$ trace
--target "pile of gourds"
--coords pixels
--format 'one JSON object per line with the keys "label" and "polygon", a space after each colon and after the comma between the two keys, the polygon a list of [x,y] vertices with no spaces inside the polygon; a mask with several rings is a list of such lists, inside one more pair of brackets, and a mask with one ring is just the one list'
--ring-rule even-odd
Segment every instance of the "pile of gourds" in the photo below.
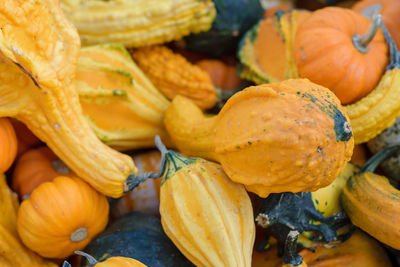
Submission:
{"label": "pile of gourds", "polygon": [[364,266],[373,267],[399,265],[400,235],[400,119],[400,0],[323,1],[195,0],[110,0],[2,0],[0,8],[0,266],[261,266]]}

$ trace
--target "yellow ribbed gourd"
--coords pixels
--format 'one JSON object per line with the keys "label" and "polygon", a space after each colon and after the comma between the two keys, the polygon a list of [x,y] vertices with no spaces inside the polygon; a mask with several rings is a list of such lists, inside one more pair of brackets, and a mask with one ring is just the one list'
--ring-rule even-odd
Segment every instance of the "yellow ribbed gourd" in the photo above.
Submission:
{"label": "yellow ribbed gourd", "polygon": [[169,101],[161,94],[133,61],[129,53],[122,44],[112,43],[85,47],[81,48],[75,82],[84,114],[88,120],[91,127],[99,138],[106,144],[119,150],[135,149],[154,146],[154,138],[157,134],[164,140],[168,139],[163,123],[164,112],[169,107]]}
{"label": "yellow ribbed gourd", "polygon": [[118,42],[130,47],[136,47],[162,43],[180,39],[184,36],[189,34],[208,30],[211,26],[216,14],[215,6],[211,0],[178,0],[113,0],[109,1],[87,0],[61,0],[61,6],[67,16],[73,23],[78,30],[83,44],[88,45],[113,42]]}
{"label": "yellow ribbed gourd", "polygon": [[39,267],[57,267],[55,263],[45,260],[24,246],[18,237],[17,228],[17,218],[18,202],[17,195],[11,191],[6,182],[6,178],[4,175],[0,175],[0,209],[1,213],[0,220],[0,266],[5,267],[24,267],[28,266]]}
{"label": "yellow ribbed gourd", "polygon": [[167,161],[160,191],[160,209],[162,226],[166,234],[186,257],[197,266],[224,266],[228,267],[241,266],[251,266],[251,258],[255,235],[255,227],[253,219],[253,211],[250,199],[244,187],[231,181],[224,173],[220,165],[198,158],[188,158],[169,150],[166,155]]}
{"label": "yellow ribbed gourd", "polygon": [[154,84],[168,99],[172,99],[177,95],[182,95],[194,101],[201,109],[205,109],[213,107],[216,103],[218,99],[216,90],[208,73],[197,66],[192,64],[181,55],[174,52],[166,46],[150,46],[132,50],[132,57],[138,65]]}
{"label": "yellow ribbed gourd", "polygon": [[45,0],[41,1],[31,0],[22,1],[12,0],[5,0],[0,2],[0,54],[1,58],[0,69],[0,116],[7,116],[14,117],[23,122],[32,132],[49,146],[54,153],[78,175],[103,194],[113,197],[120,197],[123,193],[128,175],[138,173],[131,158],[118,152],[103,144],[96,136],[83,115],[74,81],[80,45],[78,33],[65,17],[56,0]]}

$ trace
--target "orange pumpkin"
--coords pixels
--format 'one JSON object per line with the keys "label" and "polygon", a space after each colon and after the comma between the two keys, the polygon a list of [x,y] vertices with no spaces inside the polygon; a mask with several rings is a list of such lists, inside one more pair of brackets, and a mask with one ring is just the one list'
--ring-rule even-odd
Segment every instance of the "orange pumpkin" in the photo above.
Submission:
{"label": "orange pumpkin", "polygon": [[375,10],[381,14],[383,22],[388,29],[397,46],[400,47],[400,1],[396,0],[364,0],[355,4],[352,9],[358,12],[367,13],[367,9],[371,11],[371,9],[375,8]]}
{"label": "orange pumpkin", "polygon": [[[138,267],[147,267],[144,264],[136,260],[131,258],[118,256],[114,257],[111,257],[102,262],[98,262],[94,257],[86,253],[79,251],[75,251],[76,254],[86,257],[90,265],[90,267]],[[66,265],[69,267],[72,265]]]}
{"label": "orange pumpkin", "polygon": [[241,80],[237,75],[237,70],[236,66],[226,64],[219,60],[206,59],[198,62],[195,64],[198,66],[209,74],[212,81],[214,85],[224,90],[229,90],[235,88],[239,84]]}
{"label": "orange pumpkin", "polygon": [[0,148],[0,174],[8,170],[12,164],[16,156],[17,152],[17,141],[15,132],[13,127],[11,123],[8,118],[0,118],[0,141],[1,139]]}
{"label": "orange pumpkin", "polygon": [[[129,212],[135,211],[139,211],[155,215],[159,214],[160,187],[161,183],[161,177],[156,179],[149,179],[140,184],[138,187],[128,193],[115,204],[112,209],[111,212],[114,218],[118,217]],[[143,153],[133,157],[135,164],[138,169],[139,175],[148,172],[157,172],[160,170],[161,158],[160,152],[156,151],[151,151],[149,152]]]}
{"label": "orange pumpkin", "polygon": [[301,77],[307,78],[316,83],[326,87],[333,91],[343,104],[351,104],[365,96],[376,87],[389,61],[388,54],[388,46],[381,31],[378,27],[380,23],[378,16],[372,23],[366,18],[353,10],[336,7],[328,7],[316,11],[300,25],[295,37],[294,50],[296,64]]}
{"label": "orange pumpkin", "polygon": [[12,183],[12,187],[15,192],[17,192],[21,199],[28,197],[31,192],[39,185],[44,182],[53,180],[56,177],[61,175],[76,176],[48,147],[39,147],[41,148],[32,149],[23,154],[17,161],[13,174]]}
{"label": "orange pumpkin", "polygon": [[52,182],[45,182],[38,187],[31,193],[31,197],[23,201],[18,211],[17,224],[17,229],[23,243],[29,248],[44,257],[53,258],[64,258],[72,254],[76,250],[81,250],[98,234],[103,231],[108,221],[109,206],[106,197],[95,190],[89,185],[81,179],[61,176],[55,178]]}
{"label": "orange pumpkin", "polygon": [[366,161],[367,161],[368,157],[368,152],[366,148],[363,144],[357,144],[359,145],[355,145],[354,148],[352,157],[350,161],[358,165],[359,166],[363,166]]}
{"label": "orange pumpkin", "polygon": [[41,144],[41,140],[36,137],[24,124],[16,119],[12,118],[10,118],[10,120],[14,128],[16,135],[18,143],[17,154],[17,158],[28,150]]}

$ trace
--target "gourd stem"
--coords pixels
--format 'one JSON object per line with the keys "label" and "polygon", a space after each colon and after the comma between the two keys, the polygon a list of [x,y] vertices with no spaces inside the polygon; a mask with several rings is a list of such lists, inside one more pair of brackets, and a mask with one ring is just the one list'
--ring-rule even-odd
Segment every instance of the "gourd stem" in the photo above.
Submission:
{"label": "gourd stem", "polygon": [[66,261],[64,261],[62,267],[72,267],[71,264]]}
{"label": "gourd stem", "polygon": [[161,167],[159,172],[149,172],[138,175],[136,174],[130,174],[127,179],[124,186],[124,193],[126,193],[132,190],[138,186],[141,183],[148,179],[156,179],[162,176],[165,170],[166,166],[166,156],[168,152],[168,150],[162,142],[158,134],[155,138],[155,143],[157,148],[161,153]]}
{"label": "gourd stem", "polygon": [[400,149],[400,145],[395,145],[386,148],[380,151],[374,155],[364,164],[359,172],[359,173],[370,172],[374,172],[381,162],[387,158],[392,155]]}
{"label": "gourd stem", "polygon": [[74,253],[85,257],[88,261],[91,267],[96,265],[98,262],[94,257],[84,252],[80,251],[74,251]]}
{"label": "gourd stem", "polygon": [[303,260],[301,256],[297,253],[297,241],[299,234],[299,232],[295,230],[291,230],[288,234],[286,238],[284,250],[284,256],[283,260],[284,264],[288,264],[293,266],[297,266],[301,264],[302,264]]}
{"label": "gourd stem", "polygon": [[373,16],[373,20],[371,25],[367,32],[367,33],[362,36],[358,34],[355,34],[352,39],[353,43],[353,44],[358,51],[362,53],[367,53],[369,49],[368,44],[372,41],[376,34],[379,28],[379,27],[382,23],[382,19],[380,14],[376,14]]}
{"label": "gourd stem", "polygon": [[400,53],[394,41],[386,27],[382,22],[380,26],[381,28],[383,33],[386,41],[388,43],[390,54],[391,61],[388,67],[386,68],[389,70],[396,68],[400,68]]}

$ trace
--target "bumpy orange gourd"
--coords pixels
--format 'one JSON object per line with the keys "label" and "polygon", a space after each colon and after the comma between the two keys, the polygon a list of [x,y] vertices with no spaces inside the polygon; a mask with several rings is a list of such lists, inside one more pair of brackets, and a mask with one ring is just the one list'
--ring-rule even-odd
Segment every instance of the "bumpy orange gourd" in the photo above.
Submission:
{"label": "bumpy orange gourd", "polygon": [[17,192],[21,199],[27,198],[32,191],[43,182],[52,181],[55,177],[63,175],[72,177],[76,176],[48,147],[41,147],[40,148],[32,149],[23,154],[18,160],[15,166],[12,179],[12,188]]}
{"label": "bumpy orange gourd", "polygon": [[265,198],[269,193],[314,191],[331,183],[341,171],[350,159],[353,149],[354,142],[347,116],[338,100],[330,90],[304,79],[293,79],[282,82],[249,87],[231,97],[216,117],[206,117],[188,98],[176,97],[167,111],[164,122],[173,141],[182,152],[188,155],[202,157],[220,162],[224,170],[233,181],[244,184],[248,190]]}
{"label": "bumpy orange gourd", "polygon": [[150,46],[137,49],[131,51],[132,56],[135,61],[155,86],[158,89],[169,99],[173,99],[177,95],[183,95],[193,100],[200,108],[205,109],[213,107],[218,100],[217,93],[209,75],[199,67],[190,63],[182,56],[174,52],[165,46]]}
{"label": "bumpy orange gourd", "polygon": [[0,173],[6,172],[13,163],[17,153],[17,140],[15,132],[13,127],[9,119],[5,118],[0,118],[0,141],[1,139],[0,146]]}
{"label": "bumpy orange gourd", "polygon": [[64,258],[72,254],[76,250],[81,250],[98,234],[103,231],[108,221],[109,206],[106,197],[95,190],[81,179],[59,176],[51,182],[45,182],[38,187],[31,193],[31,197],[23,201],[18,212],[17,225],[18,232],[25,245],[43,257],[54,258]]}
{"label": "bumpy orange gourd", "polygon": [[9,116],[14,117],[23,122],[36,136],[47,144],[52,150],[57,155],[81,177],[102,193],[114,197],[119,197],[123,194],[124,188],[128,175],[136,173],[136,169],[131,158],[112,149],[103,144],[96,136],[83,116],[77,92],[73,82],[80,48],[78,32],[65,17],[57,0],[38,1],[34,0],[19,1],[15,0],[5,0],[0,2],[0,55],[1,59],[0,68],[0,116]]}
{"label": "bumpy orange gourd", "polygon": [[[155,215],[159,215],[159,202],[160,192],[161,178],[156,179],[149,179],[140,184],[137,188],[129,192],[114,205],[111,211],[111,213],[115,218],[132,211],[139,211]],[[148,152],[134,155],[134,162],[138,169],[138,173],[141,174],[148,172],[157,172],[160,170],[161,158],[159,151],[150,151]]]}
{"label": "bumpy orange gourd", "polygon": [[307,19],[301,24],[296,34],[294,46],[295,59],[298,70],[301,77],[307,78],[316,83],[326,87],[333,91],[340,100],[342,104],[350,104],[355,102],[363,97],[373,90],[378,83],[389,61],[388,52],[388,46],[385,42],[382,32],[378,29],[379,23],[378,19],[372,23],[366,18],[360,14],[349,9],[334,7],[328,7],[316,11]]}
{"label": "bumpy orange gourd", "polygon": [[382,15],[382,20],[385,25],[388,29],[397,46],[400,47],[400,16],[398,16],[400,9],[400,1],[394,0],[363,0],[356,3],[352,8],[354,10],[363,14],[367,15],[374,12],[368,12],[368,10],[377,12]]}
{"label": "bumpy orange gourd", "polygon": [[237,70],[236,66],[232,65],[225,64],[225,63],[219,60],[211,59],[204,59],[196,62],[197,67],[198,66],[209,74],[213,84],[223,90],[229,90],[234,88],[240,83],[240,79],[237,75]]}

